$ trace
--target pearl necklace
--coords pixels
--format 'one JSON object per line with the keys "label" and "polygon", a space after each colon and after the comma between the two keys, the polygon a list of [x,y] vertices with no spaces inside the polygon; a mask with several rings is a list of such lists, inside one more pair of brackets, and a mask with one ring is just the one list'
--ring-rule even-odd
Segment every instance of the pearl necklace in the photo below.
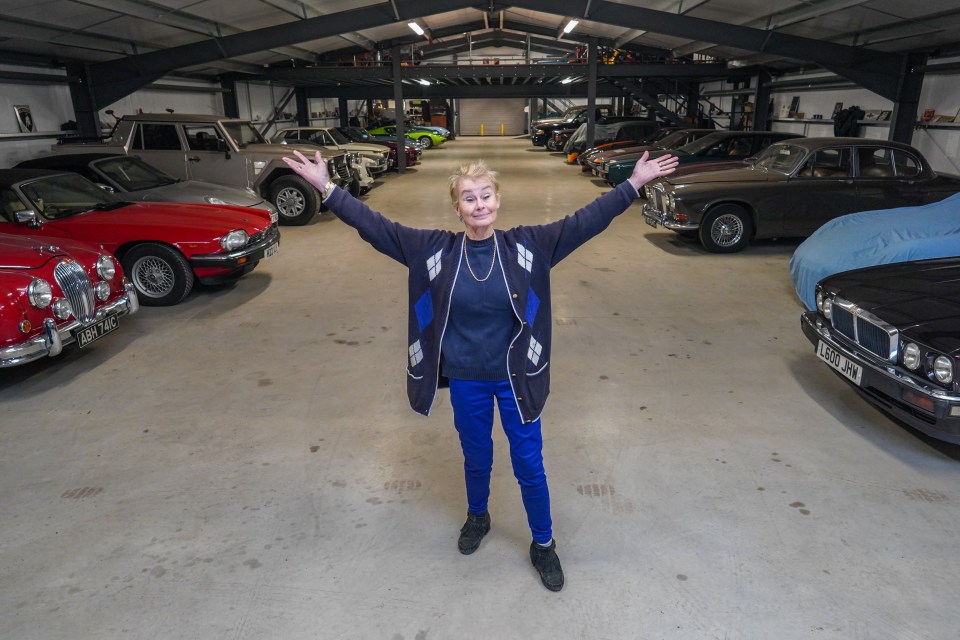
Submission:
{"label": "pearl necklace", "polygon": [[477,277],[470,264],[466,248],[468,239],[465,235],[463,242],[463,257],[469,272],[474,279],[476,281],[480,283],[485,282],[492,274],[494,266],[497,261],[497,255],[498,251],[495,237],[493,241],[494,249],[490,268],[486,276],[481,279]]}

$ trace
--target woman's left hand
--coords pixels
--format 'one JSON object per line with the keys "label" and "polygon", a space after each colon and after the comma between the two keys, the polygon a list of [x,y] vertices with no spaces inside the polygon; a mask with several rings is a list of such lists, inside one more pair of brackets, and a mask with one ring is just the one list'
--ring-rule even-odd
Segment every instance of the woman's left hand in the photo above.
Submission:
{"label": "woman's left hand", "polygon": [[668,175],[674,171],[678,165],[679,160],[676,156],[668,154],[653,159],[649,159],[649,152],[646,150],[637,162],[629,180],[638,191],[649,181]]}

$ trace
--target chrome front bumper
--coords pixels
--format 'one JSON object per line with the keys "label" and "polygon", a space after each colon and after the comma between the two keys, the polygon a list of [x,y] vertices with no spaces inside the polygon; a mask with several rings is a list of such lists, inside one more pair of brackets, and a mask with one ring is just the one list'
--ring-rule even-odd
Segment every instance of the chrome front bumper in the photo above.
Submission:
{"label": "chrome front bumper", "polygon": [[197,255],[187,258],[192,267],[221,267],[230,268],[257,261],[263,258],[268,249],[280,241],[280,235],[277,225],[273,224],[259,242],[231,252]]}
{"label": "chrome front bumper", "polygon": [[[823,322],[816,311],[809,311],[801,315],[801,328],[805,336],[815,348],[821,340],[833,350],[863,369],[859,386],[838,373],[840,378],[854,389],[869,403],[916,429],[932,437],[952,443],[960,443],[960,396],[947,390],[920,383],[898,371],[892,364],[879,361],[873,356],[851,348],[834,337],[832,327]],[[908,401],[909,396],[925,398],[933,410],[925,410]]]}
{"label": "chrome front bumper", "polygon": [[646,222],[654,227],[660,226],[673,231],[694,231],[699,229],[700,225],[696,223],[691,223],[681,224],[667,217],[666,213],[658,211],[648,202],[643,205],[642,211],[642,215]]}
{"label": "chrome front bumper", "polygon": [[[21,365],[45,357],[59,355],[65,345],[75,342],[73,332],[94,323],[85,324],[76,319],[58,328],[53,319],[48,318],[44,322],[43,333],[35,338],[0,350],[0,368]],[[127,281],[124,285],[125,292],[122,297],[99,309],[93,322],[98,322],[113,315],[122,316],[136,313],[139,309],[139,302],[133,284]]]}

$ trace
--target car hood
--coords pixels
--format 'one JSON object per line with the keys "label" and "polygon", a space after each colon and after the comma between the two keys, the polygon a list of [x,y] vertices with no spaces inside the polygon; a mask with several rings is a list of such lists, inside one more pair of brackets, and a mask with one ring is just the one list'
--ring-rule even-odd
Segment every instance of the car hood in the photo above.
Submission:
{"label": "car hood", "polygon": [[55,240],[27,237],[0,235],[0,269],[38,269],[52,259],[69,254],[78,258],[86,253],[92,261],[102,254],[91,246],[60,239]]}
{"label": "car hood", "polygon": [[837,291],[839,296],[850,301],[896,327],[911,337],[952,355],[960,353],[960,332],[957,325],[960,320],[960,258],[952,257],[884,265],[837,274],[824,280],[824,284]]}
{"label": "car hood", "polygon": [[752,169],[752,167],[734,168],[722,170],[711,170],[708,166],[703,169],[677,178],[666,177],[665,181],[677,188],[708,184],[712,185],[728,183],[761,182],[779,181],[785,179],[784,175]]}
{"label": "car hood", "polygon": [[350,142],[350,143],[340,146],[351,152],[383,153],[386,145],[377,143]]}
{"label": "car hood", "polygon": [[127,193],[136,196],[138,200],[150,201],[207,203],[205,197],[218,198],[226,203],[243,207],[253,207],[265,204],[262,198],[243,189],[195,180],[186,180],[175,183]]}
{"label": "car hood", "polygon": [[[80,228],[102,230],[104,241],[122,239],[146,239],[161,233],[165,235],[160,239],[172,242],[188,242],[192,239],[207,239],[221,236],[231,230],[242,229],[251,235],[261,232],[270,226],[269,214],[261,209],[218,205],[165,203],[159,202],[137,202],[110,211],[91,211],[64,219],[49,221],[44,224],[61,226],[66,229]],[[75,237],[82,237],[78,232]]]}
{"label": "car hood", "polygon": [[313,155],[318,149],[322,150],[323,156],[328,159],[335,156],[343,155],[343,152],[334,147],[327,147],[310,143],[277,144],[273,143],[259,143],[247,145],[246,149],[257,154],[265,154],[274,155],[278,157],[287,157],[291,155],[293,150],[299,150],[301,153]]}

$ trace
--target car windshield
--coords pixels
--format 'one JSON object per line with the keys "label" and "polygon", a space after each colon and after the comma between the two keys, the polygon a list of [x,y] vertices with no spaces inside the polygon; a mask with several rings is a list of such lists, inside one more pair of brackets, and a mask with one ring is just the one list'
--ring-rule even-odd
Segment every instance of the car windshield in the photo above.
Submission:
{"label": "car windshield", "polygon": [[338,128],[332,128],[327,131],[337,145],[350,144],[350,139],[342,133]]}
{"label": "car windshield", "polygon": [[689,134],[686,130],[679,130],[666,134],[665,136],[658,138],[654,138],[656,145],[664,149],[669,149],[678,142],[685,140]]}
{"label": "car windshield", "polygon": [[235,121],[221,123],[226,133],[234,142],[238,148],[245,148],[251,144],[263,144],[267,142],[263,137],[249,122]]}
{"label": "car windshield", "polygon": [[696,155],[712,147],[726,138],[727,136],[725,132],[714,132],[706,135],[696,140],[678,148],[677,151],[692,155]]}
{"label": "car windshield", "polygon": [[38,213],[50,219],[62,218],[92,210],[107,210],[123,206],[125,202],[100,188],[88,180],[76,174],[58,174],[21,184],[20,189]]}
{"label": "car windshield", "polygon": [[166,174],[137,157],[131,156],[125,156],[106,159],[95,163],[95,167],[126,191],[136,191],[164,186],[176,183],[178,180]]}
{"label": "car windshield", "polygon": [[793,173],[801,164],[805,156],[804,149],[798,146],[784,143],[779,143],[772,145],[759,154],[754,165],[755,167],[788,175]]}

